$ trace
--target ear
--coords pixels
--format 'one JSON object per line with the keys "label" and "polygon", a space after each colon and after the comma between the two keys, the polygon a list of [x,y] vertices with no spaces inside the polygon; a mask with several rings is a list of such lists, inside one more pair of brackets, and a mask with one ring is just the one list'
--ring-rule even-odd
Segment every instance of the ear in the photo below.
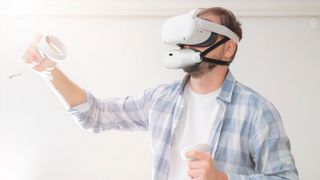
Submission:
{"label": "ear", "polygon": [[228,59],[229,60],[234,54],[236,50],[236,44],[235,42],[230,40],[231,41],[227,41],[225,44],[224,49],[225,54],[224,52],[225,59]]}

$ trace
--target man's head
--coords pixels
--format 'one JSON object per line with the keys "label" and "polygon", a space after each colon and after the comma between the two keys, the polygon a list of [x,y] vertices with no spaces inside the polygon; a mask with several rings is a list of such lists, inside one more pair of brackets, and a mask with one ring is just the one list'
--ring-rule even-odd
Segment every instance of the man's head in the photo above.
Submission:
{"label": "man's head", "polygon": [[[200,18],[204,19],[223,25],[228,28],[236,34],[237,34],[240,41],[242,38],[242,34],[241,23],[237,19],[232,12],[226,9],[219,7],[214,7],[212,8],[208,8],[201,11],[197,16]],[[208,53],[205,57],[227,61],[232,61],[234,58],[237,51],[237,44],[233,41],[229,40]],[[194,77],[199,77],[207,72],[212,70],[217,65],[206,62],[202,62],[202,63],[189,67],[182,69]],[[209,47],[199,47],[186,45],[182,48],[189,48],[198,50],[202,52]],[[222,35],[218,35],[217,42],[224,38]]]}

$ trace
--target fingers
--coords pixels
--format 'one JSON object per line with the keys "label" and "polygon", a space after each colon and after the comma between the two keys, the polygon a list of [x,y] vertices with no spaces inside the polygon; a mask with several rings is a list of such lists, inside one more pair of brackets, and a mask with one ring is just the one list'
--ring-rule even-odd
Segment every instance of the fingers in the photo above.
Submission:
{"label": "fingers", "polygon": [[30,44],[26,50],[23,56],[23,60],[28,64],[34,64],[36,65],[40,63],[42,59],[42,56],[39,51],[37,47],[37,43],[38,44],[40,40],[43,36],[41,33],[37,33],[34,37],[34,43]]}
{"label": "fingers", "polygon": [[41,63],[33,67],[34,70],[37,71],[41,72],[42,71],[48,70],[50,68],[55,66],[56,64],[57,63],[47,58],[44,58],[42,62],[41,60]]}
{"label": "fingers", "polygon": [[34,39],[35,43],[39,43],[40,39],[44,36],[43,35],[42,33],[36,33],[34,37]]}
{"label": "fingers", "polygon": [[55,66],[56,64],[57,63],[47,58],[42,56],[36,46],[35,43],[32,43],[25,52],[23,56],[23,59],[25,63],[26,63],[32,68],[36,71],[37,71],[41,72],[49,69],[50,68]]}
{"label": "fingers", "polygon": [[198,169],[199,170],[188,170],[188,176],[192,179],[197,178],[203,174],[203,172],[202,171]]}
{"label": "fingers", "polygon": [[199,161],[195,160],[197,161],[189,161],[188,165],[189,169],[199,169],[205,167],[209,165],[209,163],[212,163],[208,160],[209,161],[203,160],[197,160]]}
{"label": "fingers", "polygon": [[188,163],[188,168],[191,169],[211,169],[209,168],[213,167],[214,161],[212,159],[211,155],[208,153],[206,153],[194,151],[192,154],[191,152],[190,155],[193,155],[193,153],[196,160],[190,161]]}
{"label": "fingers", "polygon": [[192,179],[196,180],[205,179],[214,179],[218,177],[219,177],[218,172],[215,168],[214,166],[214,162],[210,154],[211,153],[206,152],[194,151],[189,151],[191,152],[187,152],[187,157],[190,158],[195,159],[188,162],[188,176]]}
{"label": "fingers", "polygon": [[211,159],[211,155],[210,154],[206,152],[194,151],[190,151],[186,153],[186,157],[192,159],[200,160],[207,159]]}
{"label": "fingers", "polygon": [[23,60],[28,64],[33,63],[31,64],[36,64],[36,65],[40,63],[42,59],[42,56],[39,51],[35,43],[31,43],[25,52],[23,56]]}
{"label": "fingers", "polygon": [[56,64],[57,63],[51,60],[46,57],[42,56],[38,49],[37,45],[43,36],[43,35],[39,33],[35,35],[34,43],[30,44],[24,53],[22,59],[23,57],[24,62],[30,66],[36,71],[40,72],[45,71],[47,71],[54,67]]}

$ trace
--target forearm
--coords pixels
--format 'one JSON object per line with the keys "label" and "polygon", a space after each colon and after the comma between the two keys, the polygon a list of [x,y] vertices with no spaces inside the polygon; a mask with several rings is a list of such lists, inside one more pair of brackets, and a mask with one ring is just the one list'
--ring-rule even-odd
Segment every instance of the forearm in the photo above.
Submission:
{"label": "forearm", "polygon": [[69,79],[63,72],[56,67],[52,70],[52,78],[51,82],[53,86],[66,102],[70,107],[73,107],[80,104],[85,102],[86,100],[86,94],[84,90],[83,90]]}

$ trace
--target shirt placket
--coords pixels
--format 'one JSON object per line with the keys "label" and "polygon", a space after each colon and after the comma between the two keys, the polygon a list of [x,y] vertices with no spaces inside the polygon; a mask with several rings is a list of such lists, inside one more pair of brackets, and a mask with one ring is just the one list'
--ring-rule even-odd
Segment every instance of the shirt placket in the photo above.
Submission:
{"label": "shirt placket", "polygon": [[224,119],[227,107],[225,103],[220,101],[219,103],[219,99],[217,99],[217,103],[218,102],[220,107],[217,115],[216,120],[213,127],[211,135],[209,139],[209,143],[212,148],[210,153],[213,158],[214,158],[216,152],[218,147],[221,133]]}
{"label": "shirt placket", "polygon": [[[177,101],[177,110],[174,111],[173,116],[173,120],[171,128],[172,130],[171,129],[170,141],[170,145],[168,149],[168,155],[170,154],[172,146],[174,142],[174,138],[176,130],[177,127],[181,120],[182,113],[184,108],[184,101],[181,95],[180,95],[178,100]],[[169,169],[170,166],[170,160],[168,157],[168,166],[167,168]],[[170,170],[168,170],[166,176],[168,177],[165,179],[168,179],[169,173],[169,171]]]}

